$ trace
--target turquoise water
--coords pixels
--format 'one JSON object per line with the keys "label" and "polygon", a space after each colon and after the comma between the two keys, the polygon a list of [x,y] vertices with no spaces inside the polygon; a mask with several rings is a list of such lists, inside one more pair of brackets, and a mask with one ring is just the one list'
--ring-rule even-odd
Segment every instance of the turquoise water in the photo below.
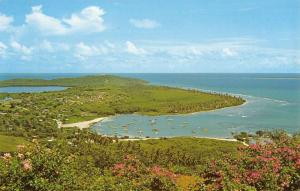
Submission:
{"label": "turquoise water", "polygon": [[[300,131],[300,74],[116,74],[123,76],[139,78],[146,80],[153,84],[164,85],[186,88],[194,88],[209,91],[226,92],[244,97],[247,101],[245,105],[208,112],[184,115],[168,116],[160,116],[154,117],[135,115],[121,115],[113,117],[101,123],[95,124],[92,128],[97,132],[108,135],[129,136],[134,137],[139,136],[143,137],[178,136],[188,135],[204,137],[231,137],[231,132],[238,132],[242,131],[253,132],[266,129],[284,129],[290,133]],[[0,74],[0,80],[18,78],[31,78],[50,79],[64,77],[72,77],[81,76],[87,74]]]}
{"label": "turquoise water", "polygon": [[154,84],[165,85],[187,88],[195,88],[210,91],[225,92],[241,96],[247,100],[247,103],[241,106],[222,109],[214,111],[186,115],[164,116],[153,117],[149,116],[131,115],[122,115],[113,117],[101,123],[94,125],[93,128],[97,132],[109,135],[128,136],[132,137],[139,136],[143,137],[178,136],[224,137],[231,137],[231,133],[243,131],[254,132],[258,130],[275,129],[284,129],[290,133],[300,131],[300,74],[123,74],[121,75],[144,79]]}
{"label": "turquoise water", "polygon": [[31,93],[35,92],[36,93],[40,92],[53,91],[61,91],[66,89],[68,87],[52,86],[38,86],[40,87],[34,86],[16,86],[14,87],[0,87],[0,93]]}

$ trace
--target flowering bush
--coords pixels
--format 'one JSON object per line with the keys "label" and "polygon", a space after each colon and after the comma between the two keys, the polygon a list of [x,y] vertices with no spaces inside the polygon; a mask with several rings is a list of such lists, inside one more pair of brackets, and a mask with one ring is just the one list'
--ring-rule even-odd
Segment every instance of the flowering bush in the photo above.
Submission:
{"label": "flowering bush", "polygon": [[206,184],[212,186],[212,188],[216,190],[231,189],[238,189],[246,187],[259,190],[295,190],[300,189],[300,168],[299,164],[300,154],[300,147],[293,145],[285,145],[273,143],[269,144],[255,144],[248,147],[241,147],[239,150],[239,154],[237,158],[235,158],[228,156],[212,162],[203,175],[207,179]]}
{"label": "flowering bush", "polygon": [[[30,191],[39,190],[84,190],[89,187],[89,183],[92,179],[84,172],[89,170],[89,173],[96,172],[93,168],[89,168],[87,164],[86,168],[79,171],[76,168],[77,162],[75,157],[70,155],[68,156],[61,152],[55,149],[44,148],[37,145],[27,148],[22,145],[18,147],[18,152],[13,154],[5,153],[0,160],[0,190],[32,190]],[[82,181],[85,177],[87,181]]]}
{"label": "flowering bush", "polygon": [[176,190],[175,184],[176,174],[175,174],[168,170],[159,166],[147,167],[142,163],[135,157],[130,155],[127,155],[122,163],[118,163],[113,166],[111,172],[116,176],[120,178],[121,181],[125,179],[132,182],[133,185],[135,185],[135,188],[140,188],[137,190],[147,190],[151,187],[151,190],[160,191]]}
{"label": "flowering bush", "polygon": [[[300,190],[300,135],[292,137],[282,133],[267,135],[271,137],[267,142],[263,141],[249,146],[241,146],[234,153],[230,152],[226,155],[216,155],[207,166],[201,160],[197,160],[198,155],[187,155],[183,148],[182,153],[162,155],[158,152],[149,150],[145,153],[142,148],[132,143],[130,148],[111,143],[91,142],[91,137],[87,135],[86,140],[83,136],[70,144],[59,142],[42,146],[36,142],[29,146],[20,145],[16,153],[4,153],[0,155],[0,189],[5,191],[24,190],[36,191],[41,190],[73,190],[95,190],[116,191],[120,190],[157,191],[204,191],[227,190],[272,190],[285,191]],[[172,163],[159,163],[160,156],[167,156],[174,159]],[[185,159],[190,158],[192,162],[182,163],[178,158],[185,155]],[[151,161],[146,158],[152,155],[158,159]]]}

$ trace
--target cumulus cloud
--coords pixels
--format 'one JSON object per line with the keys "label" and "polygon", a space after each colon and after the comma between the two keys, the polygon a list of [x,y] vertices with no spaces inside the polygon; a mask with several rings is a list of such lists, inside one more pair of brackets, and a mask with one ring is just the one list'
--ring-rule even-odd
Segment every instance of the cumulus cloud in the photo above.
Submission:
{"label": "cumulus cloud", "polygon": [[63,21],[69,25],[70,25],[70,30],[73,31],[85,31],[87,30],[89,32],[101,32],[105,30],[104,21],[102,17],[103,16],[105,15],[105,11],[102,9],[98,7],[94,6],[91,6],[84,9],[78,14],[72,14],[71,18],[67,19],[63,19]]}
{"label": "cumulus cloud", "polygon": [[13,21],[13,17],[7,16],[3,14],[0,13],[0,31],[4,31],[8,29]]}
{"label": "cumulus cloud", "polygon": [[127,41],[126,44],[126,51],[131,54],[140,55],[146,54],[146,51],[144,49],[140,48],[137,47],[133,42]]}
{"label": "cumulus cloud", "polygon": [[157,21],[148,19],[130,19],[129,21],[134,27],[147,29],[151,29],[159,27],[160,25]]}
{"label": "cumulus cloud", "polygon": [[64,26],[60,20],[49,16],[45,15],[42,10],[42,6],[40,5],[38,6],[36,6],[32,7],[32,13],[26,15],[26,23],[30,26],[34,27],[41,31],[43,33],[47,35],[54,35],[65,34],[67,31],[66,27]]}
{"label": "cumulus cloud", "polygon": [[93,6],[87,7],[83,9],[80,13],[76,13],[72,14],[70,18],[58,19],[47,15],[43,13],[42,5],[32,7],[32,12],[26,15],[26,23],[31,27],[35,28],[41,32],[46,35],[63,35],[72,33],[77,32],[91,33],[104,31],[105,29],[104,21],[102,17],[105,13],[104,10],[99,7]]}
{"label": "cumulus cloud", "polygon": [[3,57],[5,57],[7,46],[3,43],[0,41],[0,58]]}
{"label": "cumulus cloud", "polygon": [[27,55],[31,54],[32,50],[32,48],[29,48],[21,44],[16,41],[12,41],[10,45],[11,45],[11,46],[14,50],[23,54]]}
{"label": "cumulus cloud", "polygon": [[89,57],[97,56],[101,55],[106,54],[110,51],[109,50],[107,47],[103,46],[98,46],[88,45],[82,42],[79,42],[75,47],[75,57],[80,58],[78,59],[83,59],[83,60]]}
{"label": "cumulus cloud", "polygon": [[33,48],[29,47],[27,47],[14,40],[12,41],[11,41],[10,45],[12,49],[13,49],[15,53],[16,52],[19,57],[20,55],[21,60],[28,61],[31,59],[31,55]]}

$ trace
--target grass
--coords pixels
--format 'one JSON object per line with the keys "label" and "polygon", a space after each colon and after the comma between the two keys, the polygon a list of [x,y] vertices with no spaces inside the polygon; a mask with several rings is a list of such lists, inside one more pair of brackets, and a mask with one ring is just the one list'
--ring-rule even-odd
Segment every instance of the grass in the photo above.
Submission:
{"label": "grass", "polygon": [[[227,152],[227,151],[236,149],[236,146],[238,146],[242,144],[238,142],[221,140],[205,138],[180,137],[176,137],[174,138],[167,138],[155,139],[151,139],[140,141],[139,142],[143,147],[151,149],[153,147],[158,147],[164,149],[171,148],[169,147],[174,147],[179,150],[197,152],[202,152],[204,148],[206,152],[210,150],[215,149],[223,152]],[[225,148],[226,150],[223,149]]]}
{"label": "grass", "polygon": [[148,151],[158,148],[164,151],[168,150],[172,150],[174,152],[178,151],[185,154],[192,155],[197,158],[214,158],[222,154],[227,153],[234,153],[237,151],[237,147],[242,145],[240,142],[225,141],[221,140],[217,140],[205,138],[178,137],[174,138],[160,139],[154,139],[139,141],[142,149]]}
{"label": "grass", "polygon": [[17,145],[24,144],[28,144],[29,142],[24,139],[24,138],[12,136],[0,135],[0,152],[13,152],[17,150]]}

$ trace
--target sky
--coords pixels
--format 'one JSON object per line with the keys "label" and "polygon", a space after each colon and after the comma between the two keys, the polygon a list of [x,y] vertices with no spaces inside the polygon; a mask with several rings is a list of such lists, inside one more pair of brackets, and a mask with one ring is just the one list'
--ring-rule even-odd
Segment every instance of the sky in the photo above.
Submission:
{"label": "sky", "polygon": [[90,73],[155,73],[211,73],[300,73],[300,0],[208,0],[63,0],[56,1],[38,0],[0,0],[0,73]]}

